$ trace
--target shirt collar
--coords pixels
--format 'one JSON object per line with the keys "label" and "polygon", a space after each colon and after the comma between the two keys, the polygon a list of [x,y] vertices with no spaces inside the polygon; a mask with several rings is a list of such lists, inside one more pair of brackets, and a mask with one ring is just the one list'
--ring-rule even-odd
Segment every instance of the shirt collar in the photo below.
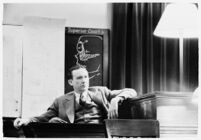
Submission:
{"label": "shirt collar", "polygon": [[[78,97],[79,98],[81,94],[74,91],[76,98]],[[89,92],[87,91],[86,91],[87,93]],[[82,92],[82,94],[83,94],[83,93]]]}
{"label": "shirt collar", "polygon": [[74,91],[76,99],[77,98],[81,97],[80,96],[80,94]]}

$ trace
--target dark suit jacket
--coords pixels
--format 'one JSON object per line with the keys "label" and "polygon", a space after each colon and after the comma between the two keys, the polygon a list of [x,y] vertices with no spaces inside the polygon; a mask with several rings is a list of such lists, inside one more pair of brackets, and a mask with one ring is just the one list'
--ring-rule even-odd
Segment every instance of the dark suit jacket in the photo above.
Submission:
{"label": "dark suit jacket", "polygon": [[[40,116],[34,117],[32,119],[33,121],[38,122],[48,122],[51,118],[56,117],[58,117],[68,122],[68,123],[72,123],[74,122],[75,114],[75,95],[74,91],[73,91],[66,94],[55,99],[55,100],[52,105],[48,108],[47,112],[46,112]],[[108,87],[102,87],[99,86],[95,87],[90,87],[88,92],[93,101],[102,108],[105,112],[107,114],[111,99],[117,97],[122,97],[123,100],[130,98],[134,98],[137,94],[136,94],[135,90],[131,89],[113,90],[112,91],[107,88]]]}

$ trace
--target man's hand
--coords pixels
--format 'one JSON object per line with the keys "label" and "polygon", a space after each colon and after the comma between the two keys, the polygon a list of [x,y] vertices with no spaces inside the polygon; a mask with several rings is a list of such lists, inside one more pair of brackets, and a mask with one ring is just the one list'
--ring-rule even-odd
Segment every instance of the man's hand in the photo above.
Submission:
{"label": "man's hand", "polygon": [[14,123],[14,127],[18,129],[23,125],[29,125],[27,124],[31,122],[30,119],[24,119],[18,118],[16,119],[15,119]]}
{"label": "man's hand", "polygon": [[108,112],[108,119],[113,119],[118,118],[118,104],[120,100],[121,102],[122,98],[120,97],[116,97],[112,99],[110,105]]}

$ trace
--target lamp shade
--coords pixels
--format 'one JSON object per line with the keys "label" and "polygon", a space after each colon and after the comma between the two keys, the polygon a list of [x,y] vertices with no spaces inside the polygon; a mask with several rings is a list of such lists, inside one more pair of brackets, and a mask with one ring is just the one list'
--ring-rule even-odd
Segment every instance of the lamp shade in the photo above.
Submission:
{"label": "lamp shade", "polygon": [[170,3],[172,4],[168,4],[161,18],[158,23],[154,32],[154,35],[169,38],[181,38],[179,37],[186,38],[197,38],[198,36],[198,10],[195,4],[187,3]]}

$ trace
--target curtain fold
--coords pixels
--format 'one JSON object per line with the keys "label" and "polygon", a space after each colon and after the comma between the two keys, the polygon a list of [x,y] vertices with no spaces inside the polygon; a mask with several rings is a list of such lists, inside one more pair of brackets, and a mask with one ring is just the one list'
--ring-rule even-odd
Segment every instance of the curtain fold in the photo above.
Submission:
{"label": "curtain fold", "polygon": [[[155,91],[179,91],[179,39],[170,39],[160,38],[153,35],[154,30],[165,8],[165,3],[114,3],[112,7],[113,8],[111,36],[110,59],[110,68],[109,87],[112,89],[118,89],[127,87],[134,88],[139,94],[143,94],[148,93]],[[197,87],[198,83],[198,40],[194,39],[195,40],[186,39],[184,42],[184,52],[185,56],[184,60],[185,70],[184,83],[185,91],[193,91]]]}

